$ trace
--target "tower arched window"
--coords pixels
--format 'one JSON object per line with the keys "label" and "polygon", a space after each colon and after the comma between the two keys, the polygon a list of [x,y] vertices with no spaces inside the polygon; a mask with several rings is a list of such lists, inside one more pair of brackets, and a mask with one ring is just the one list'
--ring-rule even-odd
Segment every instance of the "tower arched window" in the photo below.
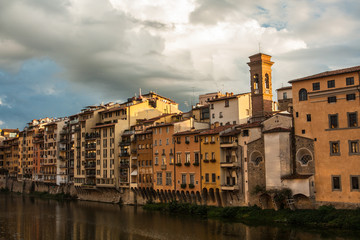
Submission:
{"label": "tower arched window", "polygon": [[258,90],[259,88],[259,75],[257,74],[255,74],[253,78],[254,78],[254,83],[253,81],[254,85],[254,90]]}
{"label": "tower arched window", "polygon": [[266,89],[269,89],[270,87],[270,83],[269,76],[266,72],[265,77],[265,85]]}
{"label": "tower arched window", "polygon": [[307,99],[307,90],[303,88],[301,90],[300,88],[299,95],[299,101],[306,101]]}

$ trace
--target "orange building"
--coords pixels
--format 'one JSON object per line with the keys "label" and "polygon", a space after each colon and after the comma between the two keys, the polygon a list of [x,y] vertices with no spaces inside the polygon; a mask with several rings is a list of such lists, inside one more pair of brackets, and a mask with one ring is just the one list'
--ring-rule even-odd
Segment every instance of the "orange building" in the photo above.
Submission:
{"label": "orange building", "polygon": [[[220,170],[220,140],[219,133],[223,131],[228,128],[232,127],[234,125],[230,125],[218,126],[212,125],[210,130],[205,131],[200,133],[201,148],[201,169],[202,183],[203,193],[205,196],[209,195],[210,199],[213,203],[217,202],[221,206],[220,191],[221,187]],[[210,204],[212,202],[207,202]]]}
{"label": "orange building", "polygon": [[152,131],[148,130],[146,130],[136,134],[136,141],[137,147],[134,149],[132,149],[132,153],[134,153],[137,155],[138,169],[138,187],[141,188],[152,188],[153,186],[153,166],[152,161],[153,157],[152,148],[153,142],[152,135]]}
{"label": "orange building", "polygon": [[359,144],[360,140],[359,115],[359,78],[360,66],[355,67],[325,72],[302,78],[289,81],[292,85],[293,104],[295,131],[296,135],[314,140],[314,157],[311,153],[298,151],[296,154],[296,158],[299,163],[304,164],[304,162],[315,161],[315,177],[316,201],[326,204],[330,203],[333,204],[339,203],[344,204],[360,204],[360,153]]}
{"label": "orange building", "polygon": [[176,189],[191,192],[192,194],[196,193],[200,194],[202,188],[201,185],[200,157],[200,143],[199,134],[202,130],[193,130],[188,131],[180,132],[174,134],[175,142],[175,167]]}

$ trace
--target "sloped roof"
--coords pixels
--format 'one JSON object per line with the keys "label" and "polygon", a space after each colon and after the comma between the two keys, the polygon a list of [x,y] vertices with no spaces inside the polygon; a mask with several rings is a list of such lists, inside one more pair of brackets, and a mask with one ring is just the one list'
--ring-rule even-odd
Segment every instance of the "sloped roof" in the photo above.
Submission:
{"label": "sloped roof", "polygon": [[301,78],[296,79],[288,81],[290,83],[307,80],[313,79],[330,76],[335,75],[343,74],[347,73],[356,72],[360,71],[360,66],[355,66],[353,67],[352,67],[341,69],[330,71],[328,71],[320,73],[313,75],[308,76]]}

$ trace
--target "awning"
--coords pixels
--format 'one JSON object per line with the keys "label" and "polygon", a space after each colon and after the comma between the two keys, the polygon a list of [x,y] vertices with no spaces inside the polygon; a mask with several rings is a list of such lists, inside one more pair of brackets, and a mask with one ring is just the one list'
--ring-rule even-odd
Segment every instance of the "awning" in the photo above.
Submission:
{"label": "awning", "polygon": [[137,176],[138,175],[137,170],[138,169],[134,170],[131,174],[131,176]]}

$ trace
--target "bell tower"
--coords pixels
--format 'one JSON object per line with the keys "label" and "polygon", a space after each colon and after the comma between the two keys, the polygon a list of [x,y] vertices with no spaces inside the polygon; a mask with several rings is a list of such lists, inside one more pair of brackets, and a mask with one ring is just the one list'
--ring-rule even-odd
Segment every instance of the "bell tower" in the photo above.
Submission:
{"label": "bell tower", "polygon": [[271,66],[275,63],[271,61],[271,56],[263,53],[259,53],[249,57],[251,62],[246,63],[249,65],[250,69],[251,96],[252,106],[252,117],[254,121],[263,120],[267,114],[273,112],[272,87],[272,73]]}

